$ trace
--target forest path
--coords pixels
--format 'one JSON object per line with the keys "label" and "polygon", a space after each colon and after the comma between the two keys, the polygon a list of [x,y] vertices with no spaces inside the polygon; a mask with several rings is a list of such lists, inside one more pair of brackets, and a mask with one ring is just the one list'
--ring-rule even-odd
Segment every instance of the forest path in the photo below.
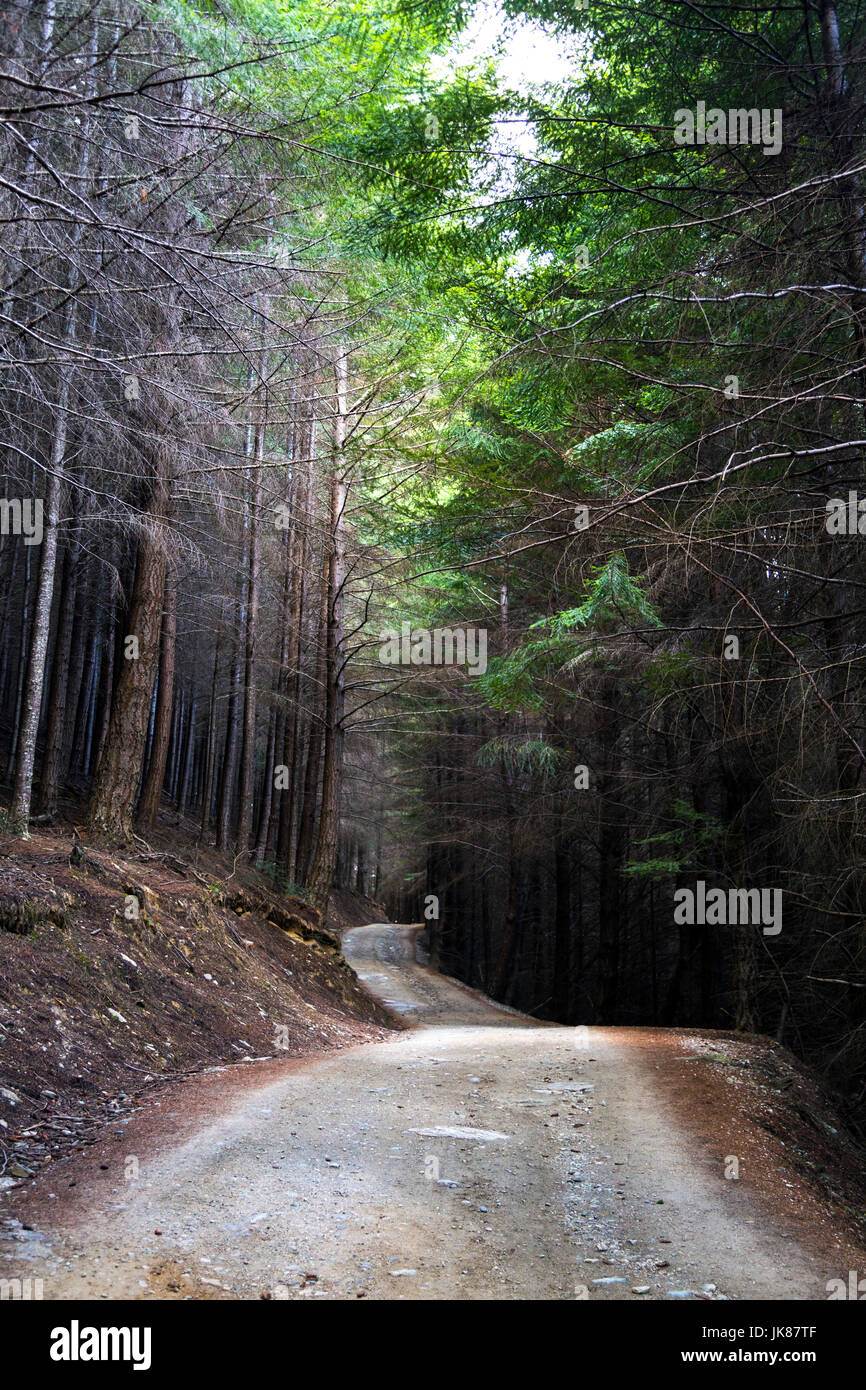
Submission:
{"label": "forest path", "polygon": [[[359,1046],[322,1058],[249,1067],[240,1093],[220,1094],[217,1077],[195,1111],[196,1079],[161,1101],[160,1127],[134,1120],[102,1166],[100,1151],[58,1165],[26,1197],[16,1213],[34,1227],[0,1240],[0,1276],[43,1277],[45,1298],[300,1298],[459,1299],[826,1298],[825,1280],[848,1275],[842,1245],[827,1260],[828,1235],[771,1216],[745,1182],[730,1181],[678,1118],[665,1091],[671,1083],[652,1038],[671,1030],[557,1027],[513,1014],[415,961],[416,928],[374,924],[346,934],[345,953],[369,988],[415,1026],[385,1042]],[[172,1103],[185,1111],[187,1133],[169,1135]],[[124,1178],[130,1153],[138,1156],[138,1177]]]}

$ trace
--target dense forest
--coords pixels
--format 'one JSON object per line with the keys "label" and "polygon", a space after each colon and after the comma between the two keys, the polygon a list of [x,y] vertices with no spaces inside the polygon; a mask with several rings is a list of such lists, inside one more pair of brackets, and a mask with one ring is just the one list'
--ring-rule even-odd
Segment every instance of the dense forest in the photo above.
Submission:
{"label": "dense forest", "polygon": [[[828,1075],[855,1122],[866,1120],[866,611],[864,433],[866,398],[866,17],[858,0],[743,4],[720,0],[506,0],[502,8],[442,0],[3,0],[0,585],[0,746],[5,832],[52,824],[106,847],[147,841],[162,827],[197,854],[213,853],[323,912],[335,883],[378,898],[397,921],[425,921],[439,967],[522,1010],[565,1023],[696,1025],[771,1034]],[[480,24],[521,54],[540,33],[564,59],[514,78],[477,37]]]}

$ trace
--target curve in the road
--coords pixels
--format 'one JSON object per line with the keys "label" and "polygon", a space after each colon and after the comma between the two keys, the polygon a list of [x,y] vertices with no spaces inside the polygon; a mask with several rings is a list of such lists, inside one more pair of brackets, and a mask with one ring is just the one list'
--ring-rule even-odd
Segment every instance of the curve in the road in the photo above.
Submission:
{"label": "curve in the road", "polygon": [[[417,962],[415,928],[377,924],[346,934],[345,954],[366,984],[411,1026],[386,1042],[361,1045],[314,1060],[248,1069],[248,1085],[201,1119],[183,1143],[166,1136],[143,1154],[135,1182],[125,1179],[124,1160],[135,1151],[137,1117],[88,1200],[86,1218],[65,1229],[45,1223],[0,1242],[6,1273],[44,1277],[46,1297],[533,1299],[824,1298],[827,1279],[845,1276],[856,1253],[825,1231],[822,1241],[769,1212],[746,1181],[727,1182],[722,1165],[697,1142],[669,1103],[671,1030],[558,1027],[515,1015]],[[172,1103],[189,1109],[191,1088],[180,1087]]]}

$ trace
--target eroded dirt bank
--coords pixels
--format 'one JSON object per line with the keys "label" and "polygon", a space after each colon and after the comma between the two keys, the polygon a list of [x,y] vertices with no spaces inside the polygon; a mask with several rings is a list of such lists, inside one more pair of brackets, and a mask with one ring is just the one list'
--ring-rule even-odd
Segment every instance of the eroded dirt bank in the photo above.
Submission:
{"label": "eroded dirt bank", "polygon": [[413,929],[373,925],[347,934],[345,952],[367,986],[413,1028],[321,1059],[261,1065],[193,1079],[84,1155],[65,1159],[29,1190],[3,1203],[12,1220],[2,1244],[4,1275],[43,1277],[46,1298],[516,1298],[523,1299],[826,1298],[826,1282],[865,1264],[856,1231],[786,1138],[754,1118],[766,1085],[741,1094],[747,1068],[731,1036],[644,1029],[574,1029],[534,1024],[415,963]]}
{"label": "eroded dirt bank", "polygon": [[7,840],[0,845],[0,1190],[27,1179],[66,1152],[87,1149],[107,1122],[121,1122],[178,1078],[217,1064],[249,1062],[267,1056],[299,1057],[387,1036],[394,1023],[346,967],[336,933],[359,905],[341,896],[334,916],[324,928],[300,900],[270,895],[260,882],[230,880],[226,866],[206,861],[197,866],[168,852],[106,853],[84,844],[70,857],[72,834],[41,833],[26,842]]}

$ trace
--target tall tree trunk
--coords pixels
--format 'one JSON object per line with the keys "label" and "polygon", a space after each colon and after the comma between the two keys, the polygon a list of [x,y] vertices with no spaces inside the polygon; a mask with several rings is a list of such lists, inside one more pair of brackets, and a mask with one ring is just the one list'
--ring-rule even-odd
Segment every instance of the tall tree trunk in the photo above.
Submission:
{"label": "tall tree trunk", "polygon": [[263,460],[264,422],[260,421],[256,430],[255,461],[252,471],[252,483],[250,499],[250,532],[244,672],[244,709],[240,766],[239,813],[237,839],[238,854],[248,854],[251,844],[254,804],[255,776],[255,745],[257,708],[256,667],[260,581],[260,551],[261,465]]}
{"label": "tall tree trunk", "polygon": [[32,588],[32,547],[28,545],[25,549],[24,576],[20,629],[20,639],[18,643],[18,658],[15,668],[17,672],[13,705],[12,736],[9,753],[7,776],[13,778],[16,764],[24,696],[27,661],[26,657],[29,646],[32,624],[31,614]]}
{"label": "tall tree trunk", "polygon": [[277,711],[272,707],[269,713],[261,801],[254,851],[255,861],[259,866],[265,861],[272,818],[272,810],[274,799],[274,782],[276,758],[275,754],[277,745]]}
{"label": "tall tree trunk", "polygon": [[[227,851],[231,841],[231,824],[238,753],[239,749],[241,699],[241,667],[242,653],[240,636],[235,633],[231,658],[231,684],[227,714],[222,765],[219,777],[219,792],[217,810],[217,823],[216,846],[221,851]],[[243,606],[240,614],[243,622]]]}
{"label": "tall tree trunk", "polygon": [[[66,451],[69,419],[68,411],[71,366],[65,362],[62,367],[55,431],[50,458],[44,505],[44,531],[42,543],[38,586],[30,641],[12,799],[9,818],[12,829],[22,837],[29,837],[28,821],[30,815],[38,728],[48,647],[56,569],[58,530],[63,483],[62,467]],[[75,309],[73,300],[67,315],[65,338],[70,345],[74,335]]]}
{"label": "tall tree trunk", "polygon": [[245,646],[247,566],[247,549],[245,537],[241,572],[238,581],[238,631],[234,634],[233,649],[231,660],[231,684],[226,725],[223,761],[219,781],[219,795],[217,811],[217,848],[222,852],[227,852],[232,842],[231,829],[242,722],[241,709],[241,692]]}
{"label": "tall tree trunk", "polygon": [[177,627],[177,586],[173,582],[166,585],[161,632],[155,718],[150,760],[138,807],[137,820],[140,827],[147,831],[156,821],[164,782],[172,718]]}
{"label": "tall tree trunk", "polygon": [[208,716],[208,728],[205,761],[203,803],[200,827],[197,842],[198,848],[203,845],[210,822],[215,780],[217,727],[218,723],[217,712],[218,678],[220,650],[222,633],[219,628],[215,645]]}
{"label": "tall tree trunk", "polygon": [[184,755],[181,775],[179,781],[179,790],[177,802],[177,811],[180,818],[184,816],[194,780],[194,769],[196,758],[196,736],[197,696],[191,695]]}
{"label": "tall tree trunk", "polygon": [[76,602],[76,571],[78,555],[77,543],[73,543],[66,550],[59,608],[54,663],[50,685],[45,745],[40,784],[40,806],[43,814],[53,816],[57,809],[66,720],[66,707],[69,684],[71,650]]}
{"label": "tall tree trunk", "polygon": [[284,725],[283,762],[290,770],[290,785],[281,798],[277,845],[277,863],[284,867],[285,878],[291,883],[298,877],[298,865],[306,866],[312,841],[310,837],[301,854],[299,848],[298,811],[301,800],[301,758],[300,726],[302,635],[304,616],[305,576],[309,558],[310,509],[312,494],[312,472],[316,438],[316,420],[313,405],[313,383],[306,377],[301,392],[302,428],[297,432],[298,446],[293,452],[291,556],[291,583],[286,630],[288,641],[285,666],[285,689],[286,711]]}
{"label": "tall tree trunk", "polygon": [[125,659],[115,689],[107,738],[93,783],[88,814],[88,824],[92,833],[110,844],[130,843],[133,832],[133,821],[147,736],[151,702],[158,660],[166,571],[166,561],[161,542],[152,534],[150,527],[159,525],[165,514],[168,491],[164,470],[161,463],[139,542],[127,635],[138,638],[138,658]]}
{"label": "tall tree trunk", "polygon": [[329,598],[328,581],[330,558],[326,550],[323,565],[324,572],[321,581],[321,594],[319,630],[319,640],[307,739],[307,751],[299,823],[296,870],[299,879],[306,881],[308,876],[314,839],[325,719],[316,712],[315,704],[320,702],[327,682],[327,654]]}
{"label": "tall tree trunk", "polygon": [[347,358],[341,352],[336,361],[335,419],[330,504],[329,562],[327,570],[328,617],[326,640],[326,670],[323,772],[319,829],[315,852],[306,889],[307,900],[325,918],[333,880],[338,838],[343,745],[343,635],[342,614],[345,579],[345,539],[344,532],[347,491],[344,456],[347,427]]}
{"label": "tall tree trunk", "polygon": [[[116,634],[117,618],[113,607],[109,615],[107,632],[99,639],[97,626],[97,639],[101,641],[104,657],[102,665],[102,686],[103,698],[101,719],[96,752],[96,761],[97,767],[102,757],[107,742],[110,725],[115,681]],[[89,760],[85,769],[89,773]]]}

